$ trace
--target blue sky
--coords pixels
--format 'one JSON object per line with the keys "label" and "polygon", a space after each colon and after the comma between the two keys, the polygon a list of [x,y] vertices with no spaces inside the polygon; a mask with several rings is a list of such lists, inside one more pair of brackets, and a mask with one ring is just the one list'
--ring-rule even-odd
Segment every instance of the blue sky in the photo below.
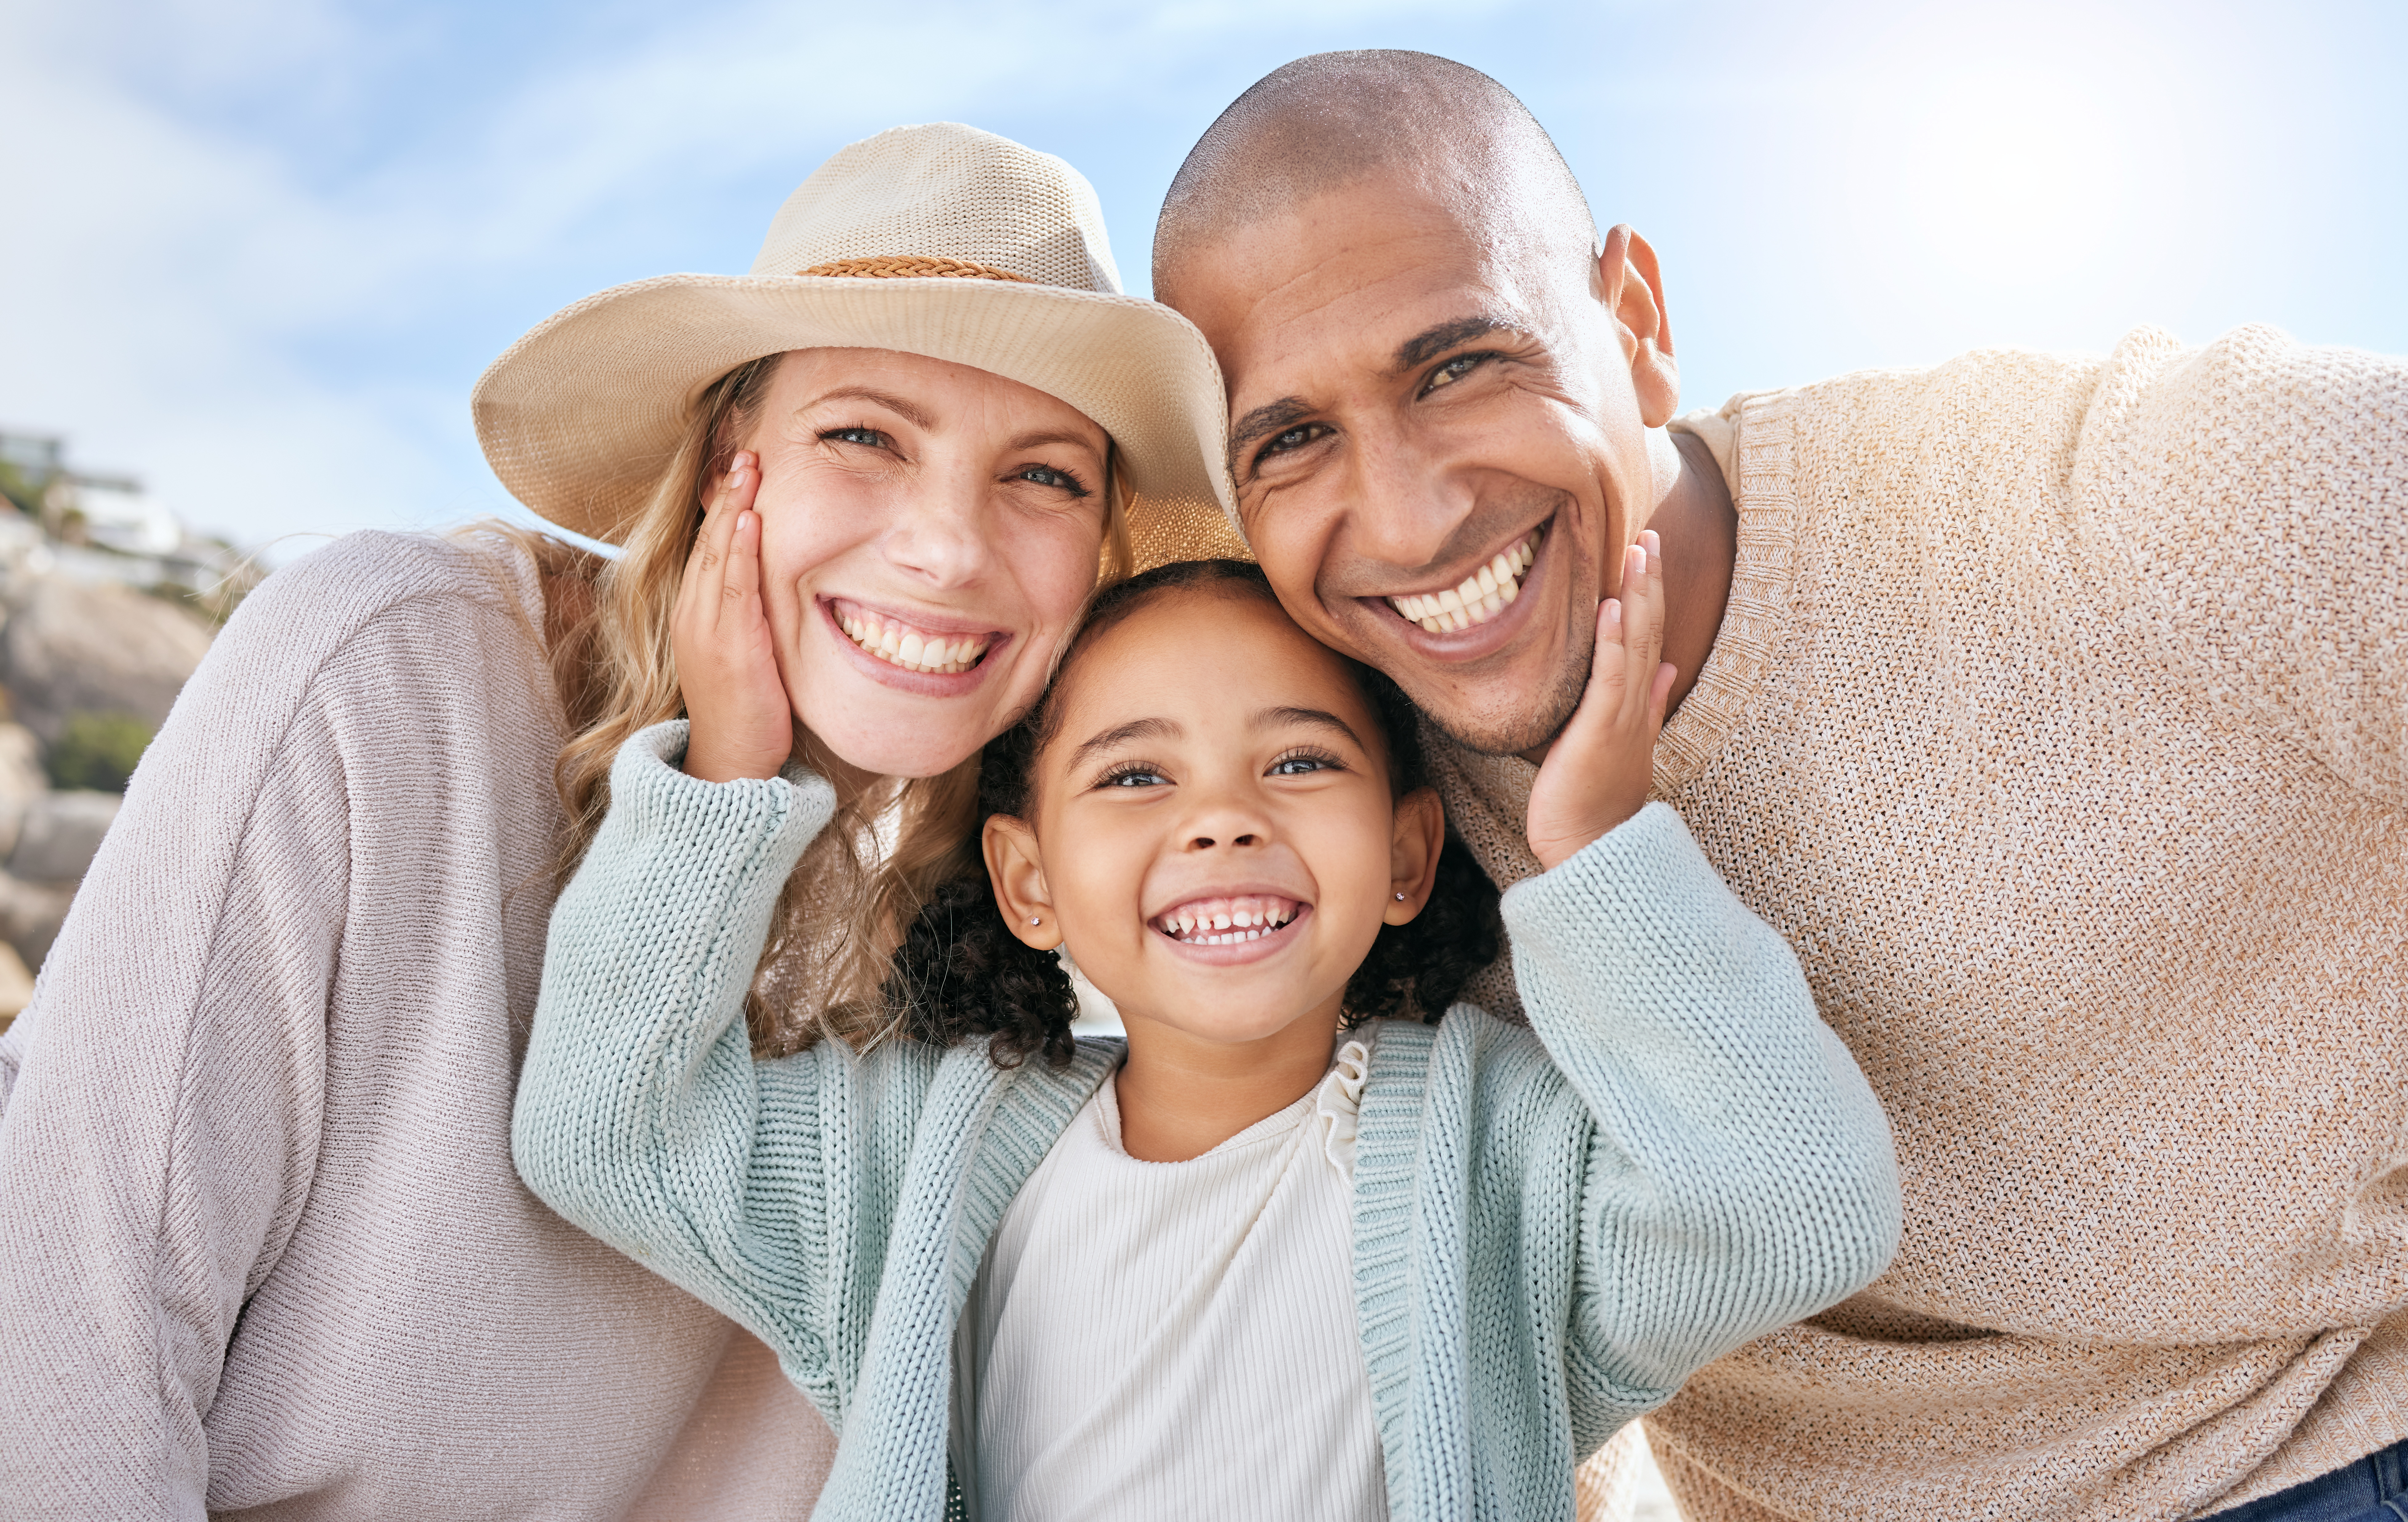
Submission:
{"label": "blue sky", "polygon": [[1870,365],[1920,364],[1993,343],[2100,350],[2140,322],[2198,341],[2241,321],[2273,321],[2307,340],[2408,353],[2408,7],[2394,4],[1812,5],[1198,0],[1178,5],[1002,4],[394,4],[388,0],[0,0],[0,130],[9,215],[0,225],[0,425],[65,433],[84,467],[135,471],[191,520],[247,542],[351,528],[452,523],[510,506],[476,452],[466,401],[475,377],[520,331],[602,286],[672,270],[742,271],[785,192],[837,146],[900,121],[960,119],[1066,156],[1097,185],[1125,278],[1143,281],[1154,208],[1189,143],[1237,92],[1288,57],[1333,47],[1410,46],[1473,63],[1516,90],[1557,137],[1603,221],[1633,221],[1662,254],[1688,403]]}

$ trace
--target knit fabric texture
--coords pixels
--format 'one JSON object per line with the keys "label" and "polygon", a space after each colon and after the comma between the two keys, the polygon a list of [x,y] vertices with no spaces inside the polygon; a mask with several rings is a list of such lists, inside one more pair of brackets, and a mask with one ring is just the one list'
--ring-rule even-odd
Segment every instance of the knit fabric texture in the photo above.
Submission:
{"label": "knit fabric texture", "polygon": [[[1894,1246],[1899,1198],[1885,1121],[1859,1074],[1818,1019],[1791,953],[1714,877],[1671,810],[1655,807],[1505,898],[1534,1026],[1516,1029],[1458,1005],[1440,1025],[1383,1028],[1361,1094],[1353,1205],[1354,1298],[1394,1515],[1410,1519],[1570,1516],[1575,1461],[1719,1353],[1845,1296],[1877,1273]],[[953,1340],[966,1298],[1006,1205],[1120,1057],[1116,1043],[1082,1042],[1068,1067],[996,1069],[978,1043],[941,1052],[896,1039],[858,1057],[837,1043],[755,1063],[742,1031],[740,1003],[781,881],[832,811],[832,791],[813,776],[705,784],[675,770],[685,730],[670,723],[633,738],[613,765],[610,815],[556,911],[513,1132],[521,1174],[556,1209],[757,1331],[840,1435],[818,1517],[939,1517],[945,1500],[949,1450]]]}
{"label": "knit fabric texture", "polygon": [[954,1375],[961,1426],[977,1435],[975,1466],[958,1468],[975,1522],[1226,1522],[1226,1518],[1278,1517],[1292,1522],[1386,1522],[1384,1466],[1352,1299],[1351,1159],[1359,1102],[1343,1098],[1336,1067],[1309,1093],[1196,1158],[1168,1162],[1136,1159],[1124,1150],[1115,1082],[1102,1082],[1007,1208],[964,1313]]}
{"label": "knit fabric texture", "polygon": [[34,1004],[0,1042],[0,1513],[12,1522],[268,1516],[294,1522],[776,1518],[804,1515],[833,1440],[755,1339],[552,1216],[518,1183],[508,1155],[509,1107],[538,985],[558,811],[550,775],[561,725],[541,642],[541,585],[511,546],[365,533],[339,540],[268,577],[225,627],[147,753],[41,975]]}
{"label": "knit fabric texture", "polygon": [[[1863,1065],[1897,1129],[1909,1223],[1899,1258],[1869,1293],[1705,1370],[1647,1430],[1692,1522],[1923,1515],[2172,1520],[2273,1493],[2408,1435],[2408,363],[2243,329],[2202,349],[2143,330],[2103,359],[2004,351],[1742,398],[1689,425],[1716,448],[1739,510],[1738,569],[1714,649],[1658,747],[1656,796],[1678,806],[1714,868],[1797,951],[1822,1013]],[[1500,884],[1537,870],[1519,836],[1531,768],[1432,740],[1451,816]]]}

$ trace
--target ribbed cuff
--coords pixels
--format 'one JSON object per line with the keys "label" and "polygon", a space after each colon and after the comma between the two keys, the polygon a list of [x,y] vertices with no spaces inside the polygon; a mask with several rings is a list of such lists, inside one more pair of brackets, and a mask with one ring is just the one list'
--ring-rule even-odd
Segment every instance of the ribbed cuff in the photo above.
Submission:
{"label": "ribbed cuff", "polygon": [[1602,930],[1619,939],[1641,932],[1629,917],[1635,913],[1643,920],[1657,919],[1664,903],[1692,904],[1724,898],[1728,889],[1694,843],[1680,814],[1670,805],[1656,801],[1552,869],[1518,883],[1502,896],[1501,912],[1516,948],[1526,939],[1559,941],[1565,934],[1592,935]]}
{"label": "ribbed cuff", "polygon": [[611,804],[605,830],[628,844],[677,843],[682,847],[712,856],[757,852],[757,865],[782,879],[835,813],[835,790],[825,779],[796,765],[774,778],[740,778],[717,784],[690,776],[680,769],[689,740],[690,723],[679,718],[652,726],[630,737],[614,761],[610,774]]}

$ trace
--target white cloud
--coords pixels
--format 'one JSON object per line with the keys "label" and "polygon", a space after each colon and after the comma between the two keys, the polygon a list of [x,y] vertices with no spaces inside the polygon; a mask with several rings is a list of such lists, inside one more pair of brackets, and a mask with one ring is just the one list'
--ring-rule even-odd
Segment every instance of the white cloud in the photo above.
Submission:
{"label": "white cloud", "polygon": [[[0,82],[15,205],[30,213],[0,248],[0,424],[64,430],[84,464],[137,471],[193,521],[256,541],[305,530],[448,521],[503,505],[465,455],[466,378],[400,353],[447,326],[453,307],[656,234],[663,198],[746,222],[713,234],[745,251],[775,203],[739,212],[712,205],[713,189],[752,183],[881,124],[1045,109],[1100,111],[1160,88],[1137,63],[1196,48],[1198,33],[1245,34],[1297,21],[1299,7],[1253,0],[1138,16],[1116,5],[876,8],[760,3],[665,15],[609,50],[561,44],[562,58],[438,111],[411,105],[412,87],[441,88],[441,39],[377,30],[322,0],[194,0],[134,8],[37,0],[0,14]],[[1369,8],[1348,0],[1326,8],[1340,21]]]}

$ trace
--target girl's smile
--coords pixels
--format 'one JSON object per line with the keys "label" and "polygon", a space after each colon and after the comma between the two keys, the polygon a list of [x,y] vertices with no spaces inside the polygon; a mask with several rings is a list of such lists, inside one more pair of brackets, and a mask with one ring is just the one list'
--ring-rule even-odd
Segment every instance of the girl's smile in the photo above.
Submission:
{"label": "girl's smile", "polygon": [[1148,925],[1181,955],[1208,965],[1233,965],[1272,957],[1300,944],[1297,924],[1312,911],[1310,903],[1283,895],[1248,892],[1238,895],[1193,898],[1151,918]]}

